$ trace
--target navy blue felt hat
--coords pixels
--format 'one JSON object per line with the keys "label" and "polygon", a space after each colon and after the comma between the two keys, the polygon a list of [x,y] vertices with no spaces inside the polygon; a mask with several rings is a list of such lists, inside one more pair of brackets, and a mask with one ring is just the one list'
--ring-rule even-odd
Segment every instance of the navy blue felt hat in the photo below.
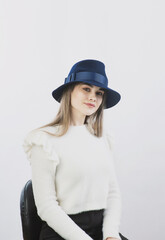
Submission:
{"label": "navy blue felt hat", "polygon": [[121,97],[119,93],[109,88],[108,87],[108,79],[105,72],[105,65],[101,61],[90,59],[86,59],[88,60],[83,60],[78,62],[74,64],[70,71],[68,75],[65,79],[64,84],[59,87],[52,92],[52,95],[56,101],[60,102],[63,92],[64,89],[69,85],[73,83],[80,82],[87,83],[100,87],[104,89],[106,94],[106,99],[105,108],[109,108],[114,106],[115,105],[120,101]]}

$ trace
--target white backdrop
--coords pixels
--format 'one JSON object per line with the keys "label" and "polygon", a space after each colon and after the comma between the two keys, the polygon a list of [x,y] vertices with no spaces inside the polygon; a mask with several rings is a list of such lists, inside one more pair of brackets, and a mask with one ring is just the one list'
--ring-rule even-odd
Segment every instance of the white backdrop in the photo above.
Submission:
{"label": "white backdrop", "polygon": [[72,65],[77,61],[84,59],[97,59],[103,61],[106,66],[106,72],[109,79],[109,87],[120,92],[122,97],[120,103],[115,107],[105,111],[105,123],[109,126],[115,141],[115,164],[123,201],[123,208],[120,232],[131,240],[148,239],[152,240],[159,239],[165,239],[165,234],[163,226],[165,210],[164,206],[165,198],[164,184],[165,180],[164,167],[164,124],[165,120],[164,103],[164,77],[165,37],[164,26],[165,20],[164,9],[165,5],[163,0],[141,0],[137,1],[127,0],[81,0],[66,0],[60,1],[40,0],[0,0],[0,79],[1,83],[0,94],[1,123],[0,128],[1,143],[0,158],[0,238],[6,240],[10,239],[17,240],[22,239],[19,205],[20,193],[26,181],[31,178],[30,166],[22,147],[23,139],[30,130],[50,122],[54,118],[59,106],[51,96],[51,92],[60,84],[62,84]]}

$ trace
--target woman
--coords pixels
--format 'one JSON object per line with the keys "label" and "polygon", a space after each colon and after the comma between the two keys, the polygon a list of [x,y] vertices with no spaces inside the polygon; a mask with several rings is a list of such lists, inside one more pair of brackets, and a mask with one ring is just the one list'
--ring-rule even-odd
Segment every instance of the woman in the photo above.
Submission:
{"label": "woman", "polygon": [[103,129],[102,123],[103,119],[103,109],[112,107],[118,103],[120,99],[120,94],[108,87],[108,80],[105,71],[105,66],[101,61],[88,59],[74,64],[63,84],[52,92],[53,97],[60,103],[59,111],[54,121],[38,129],[31,131],[26,138],[24,144],[24,148],[30,161],[32,170],[32,180],[35,203],[37,208],[38,214],[43,221],[40,240],[48,239],[55,240],[60,240],[64,239],[71,240],[109,240],[126,239],[119,231],[120,218],[121,212],[121,201],[120,192],[117,181],[112,157],[110,137]]}

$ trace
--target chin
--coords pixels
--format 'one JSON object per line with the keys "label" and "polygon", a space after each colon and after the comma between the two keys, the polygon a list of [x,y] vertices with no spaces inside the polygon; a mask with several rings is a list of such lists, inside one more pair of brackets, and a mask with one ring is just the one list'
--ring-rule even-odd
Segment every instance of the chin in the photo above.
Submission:
{"label": "chin", "polygon": [[90,116],[96,112],[97,111],[94,111],[86,113],[86,116]]}
{"label": "chin", "polygon": [[93,114],[97,111],[97,109],[93,110],[95,109],[89,109],[82,112],[87,116],[89,116]]}

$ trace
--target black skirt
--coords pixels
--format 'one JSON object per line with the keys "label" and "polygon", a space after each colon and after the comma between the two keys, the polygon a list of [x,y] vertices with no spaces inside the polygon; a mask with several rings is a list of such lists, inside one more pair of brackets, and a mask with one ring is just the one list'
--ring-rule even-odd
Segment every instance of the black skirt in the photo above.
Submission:
{"label": "black skirt", "polygon": [[[72,214],[68,215],[75,223],[89,235],[92,239],[97,240],[103,240],[102,227],[103,219],[103,215],[104,209],[100,209],[102,210],[96,210],[84,212],[76,214]],[[46,222],[43,222],[39,240],[66,240],[63,238],[51,228],[48,226]],[[119,234],[122,240],[128,240],[128,239],[124,237],[120,232]]]}

